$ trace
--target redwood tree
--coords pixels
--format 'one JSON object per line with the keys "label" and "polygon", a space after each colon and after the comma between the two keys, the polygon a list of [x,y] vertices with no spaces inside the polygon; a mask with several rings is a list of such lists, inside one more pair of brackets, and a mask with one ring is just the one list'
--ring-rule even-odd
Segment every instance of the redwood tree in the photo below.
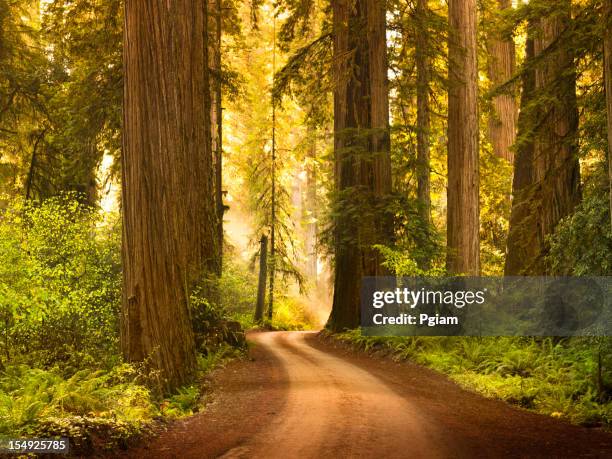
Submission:
{"label": "redwood tree", "polygon": [[[513,94],[505,90],[494,96],[491,101],[492,105],[491,115],[488,121],[488,132],[493,151],[497,156],[513,162],[513,151],[511,147],[514,145],[516,137],[516,126],[518,114],[516,99]],[[494,89],[505,83],[514,76],[516,56],[514,40],[511,34],[501,34],[497,29],[488,33],[487,44],[488,60],[487,64],[488,75]],[[511,8],[512,0],[496,0],[500,11]]]}
{"label": "redwood tree", "polygon": [[612,30],[611,26],[612,16],[612,0],[604,0],[604,71],[605,89],[607,113],[608,158],[608,172],[610,191],[609,190],[610,210],[610,216],[612,224]]}
{"label": "redwood tree", "polygon": [[207,20],[206,3],[202,0],[146,1],[127,0],[125,6],[124,74],[124,116],[122,168],[123,178],[122,208],[123,212],[123,259],[124,279],[121,336],[123,355],[128,362],[145,361],[160,373],[160,388],[168,391],[187,381],[195,368],[195,351],[188,304],[191,288],[203,271],[214,269],[215,225],[216,212],[213,185],[210,137],[210,105],[207,45]]}
{"label": "redwood tree", "polygon": [[479,173],[478,106],[477,34],[476,25],[476,0],[449,0],[449,80],[448,103],[448,177],[447,200],[447,268],[450,273],[460,274],[478,275],[480,270],[479,255]]}
{"label": "redwood tree", "polygon": [[[509,231],[507,245],[507,253],[504,271],[506,275],[516,275],[521,274],[522,265],[527,256],[527,252],[535,248],[523,241],[525,232],[521,228],[533,227],[537,225],[536,220],[537,216],[531,209],[529,195],[534,183],[533,174],[533,165],[534,143],[530,135],[526,135],[533,125],[534,114],[529,113],[528,107],[534,97],[535,85],[535,70],[528,65],[522,72],[521,110],[518,119],[518,132],[523,134],[515,145],[514,172],[512,186],[512,194],[513,198],[509,223]],[[532,27],[528,27],[528,34],[525,47],[525,60],[527,64],[533,61],[534,55],[534,44]]]}
{"label": "redwood tree", "polygon": [[222,166],[223,158],[222,111],[222,57],[221,53],[222,23],[222,11],[221,0],[207,0],[209,15],[209,40],[208,44],[209,66],[211,70],[210,87],[211,102],[210,106],[211,140],[214,169],[214,185],[217,215],[216,222],[217,239],[214,272],[217,276],[221,276],[222,270],[222,258],[224,233],[223,226],[223,219],[225,211],[223,200]]}
{"label": "redwood tree", "polygon": [[334,37],[334,70],[336,86],[334,92],[334,123],[335,179],[337,198],[337,213],[335,221],[335,267],[333,308],[327,325],[335,331],[359,326],[359,299],[362,277],[385,274],[379,254],[372,246],[378,243],[387,243],[392,239],[393,223],[386,212],[385,199],[391,193],[391,180],[386,35],[386,2],[371,0],[332,0]]}
{"label": "redwood tree", "polygon": [[560,220],[571,213],[581,197],[577,139],[578,123],[575,64],[571,46],[565,38],[572,25],[570,0],[556,1],[550,0],[542,17],[533,19],[533,60],[527,64],[532,67],[534,88],[523,97],[521,114],[526,120],[519,125],[519,135],[521,142],[529,144],[532,151],[515,164],[515,179],[525,183],[520,190],[515,187],[505,270],[507,275],[527,274],[532,275],[550,274],[545,259],[548,252],[547,237],[552,234]]}
{"label": "redwood tree", "polygon": [[430,122],[430,103],[429,99],[431,66],[429,55],[429,39],[427,25],[429,11],[428,0],[417,0],[416,7],[416,14],[417,24],[415,54],[417,77],[416,93],[417,97],[417,191],[420,215],[423,222],[431,222],[430,171],[430,144],[429,140],[431,123]]}

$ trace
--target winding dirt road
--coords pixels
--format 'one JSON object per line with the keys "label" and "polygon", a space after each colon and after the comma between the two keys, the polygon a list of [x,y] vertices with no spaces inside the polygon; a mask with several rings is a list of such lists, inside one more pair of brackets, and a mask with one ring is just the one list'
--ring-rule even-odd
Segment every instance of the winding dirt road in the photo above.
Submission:
{"label": "winding dirt road", "polygon": [[461,389],[443,376],[418,366],[365,355],[323,341],[312,333],[289,332],[250,333],[251,360],[232,363],[212,376],[213,397],[205,412],[173,425],[147,446],[127,451],[122,457],[189,458],[336,458],[359,457],[386,458],[564,457],[612,457],[612,435],[598,430],[572,426],[563,422],[517,409],[498,401],[489,400]]}

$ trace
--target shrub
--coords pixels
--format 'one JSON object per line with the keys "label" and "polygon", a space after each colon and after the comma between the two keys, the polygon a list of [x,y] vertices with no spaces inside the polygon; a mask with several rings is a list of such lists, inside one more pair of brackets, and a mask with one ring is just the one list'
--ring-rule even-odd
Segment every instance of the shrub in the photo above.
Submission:
{"label": "shrub", "polygon": [[612,274],[612,233],[610,229],[609,198],[606,189],[598,189],[586,194],[584,200],[577,208],[575,213],[561,221],[557,227],[555,233],[550,239],[550,252],[547,260],[553,272],[562,275],[587,275],[606,276]]}
{"label": "shrub", "polygon": [[75,194],[66,194],[40,203],[23,205],[14,204],[0,214],[0,329],[3,360],[10,363],[21,362],[49,367],[59,363],[66,369],[76,369],[105,360],[117,354],[121,279],[120,258],[120,236],[116,226],[105,224],[97,212],[79,203]]}

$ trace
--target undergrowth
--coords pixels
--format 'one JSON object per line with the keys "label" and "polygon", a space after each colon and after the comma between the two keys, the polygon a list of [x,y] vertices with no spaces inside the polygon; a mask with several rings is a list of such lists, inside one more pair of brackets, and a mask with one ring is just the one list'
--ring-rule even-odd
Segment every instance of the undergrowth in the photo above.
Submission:
{"label": "undergrowth", "polygon": [[[70,438],[72,447],[84,452],[100,447],[111,448],[123,446],[133,437],[148,433],[158,421],[175,419],[193,414],[201,408],[201,384],[196,383],[181,388],[174,394],[165,398],[158,397],[147,387],[145,374],[138,368],[129,364],[121,364],[107,371],[84,369],[66,377],[59,368],[37,369],[23,365],[7,366],[0,375],[0,436],[23,437],[45,437],[66,436]],[[229,359],[235,357],[240,351],[233,347],[224,344],[214,352],[198,356],[198,369],[201,377]]]}
{"label": "undergrowth", "polygon": [[339,340],[353,344],[365,351],[380,351],[390,354],[392,358],[399,361],[408,360],[446,374],[464,388],[531,410],[558,418],[564,418],[573,423],[592,426],[603,425],[608,427],[612,425],[612,371],[609,341],[595,338],[577,338],[562,340],[551,338],[500,337],[364,337],[358,329],[334,335]]}
{"label": "undergrowth", "polygon": [[259,327],[276,330],[300,331],[317,329],[318,327],[316,318],[305,303],[299,298],[287,296],[282,296],[275,299],[273,319],[271,321],[267,319],[267,310],[262,324],[256,323],[253,318],[253,307],[246,311],[234,312],[230,316],[240,323],[243,329],[247,330]]}
{"label": "undergrowth", "polygon": [[[155,375],[143,365],[138,366],[122,364],[119,346],[119,312],[121,308],[121,227],[118,214],[102,214],[83,204],[78,194],[67,193],[41,202],[10,201],[0,212],[0,436],[23,437],[70,436],[72,447],[84,454],[97,448],[122,446],[128,439],[147,432],[158,421],[172,419],[192,414],[200,408],[201,386],[195,378],[193,385],[181,388],[173,395],[163,398],[152,391]],[[199,371],[204,374],[238,352],[243,340],[242,331],[225,318],[225,307],[232,303],[245,307],[249,300],[238,288],[249,292],[247,277],[230,272],[216,287],[226,303],[214,304],[201,295],[204,287],[194,291],[190,302],[197,347]]]}

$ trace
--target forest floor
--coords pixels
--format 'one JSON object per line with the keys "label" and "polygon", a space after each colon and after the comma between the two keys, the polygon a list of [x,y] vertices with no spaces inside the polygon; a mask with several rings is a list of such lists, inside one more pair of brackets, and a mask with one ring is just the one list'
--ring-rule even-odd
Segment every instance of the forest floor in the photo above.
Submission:
{"label": "forest floor", "polygon": [[410,363],[396,363],[390,359],[353,351],[336,341],[322,339],[314,332],[258,332],[249,334],[250,348],[249,359],[235,360],[212,374],[212,396],[203,412],[172,424],[157,437],[143,445],[115,455],[126,458],[247,458],[394,457],[428,458],[517,457],[612,457],[612,433],[571,425],[562,421],[516,408],[503,402],[484,398],[461,388],[441,374]]}

